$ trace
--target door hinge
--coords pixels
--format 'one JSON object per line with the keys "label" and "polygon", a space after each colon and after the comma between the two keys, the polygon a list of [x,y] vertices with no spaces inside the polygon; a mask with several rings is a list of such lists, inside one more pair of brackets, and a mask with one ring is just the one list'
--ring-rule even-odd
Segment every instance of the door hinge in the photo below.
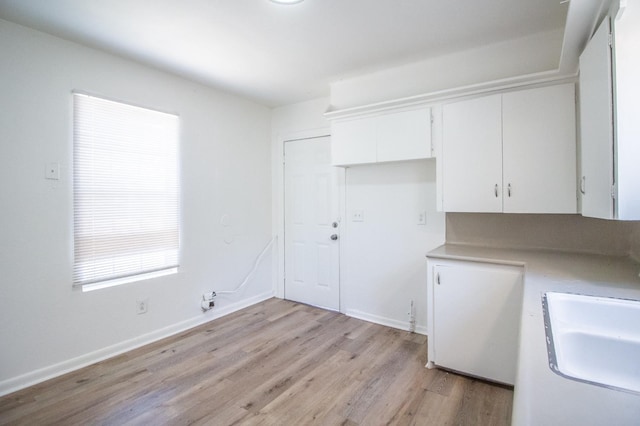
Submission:
{"label": "door hinge", "polygon": [[612,33],[609,33],[608,36],[608,44],[611,49],[613,46],[613,37]]}
{"label": "door hinge", "polygon": [[615,184],[611,186],[611,198],[614,199],[616,198],[616,186]]}

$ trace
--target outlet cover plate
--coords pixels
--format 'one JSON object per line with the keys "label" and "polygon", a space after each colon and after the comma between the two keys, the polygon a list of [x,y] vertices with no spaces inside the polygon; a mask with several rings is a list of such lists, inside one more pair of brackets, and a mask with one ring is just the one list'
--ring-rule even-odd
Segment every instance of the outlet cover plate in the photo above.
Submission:
{"label": "outlet cover plate", "polygon": [[136,311],[137,315],[146,313],[148,309],[148,299],[144,299],[140,300],[136,300]]}

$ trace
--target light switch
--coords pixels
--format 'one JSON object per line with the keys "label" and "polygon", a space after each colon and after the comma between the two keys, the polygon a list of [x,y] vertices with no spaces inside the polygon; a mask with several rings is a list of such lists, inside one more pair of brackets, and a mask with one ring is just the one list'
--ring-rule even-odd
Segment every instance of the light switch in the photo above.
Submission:
{"label": "light switch", "polygon": [[352,221],[355,222],[364,222],[364,214],[363,210],[354,210],[352,213]]}
{"label": "light switch", "polygon": [[53,163],[48,163],[46,166],[46,170],[45,175],[46,179],[59,180],[60,178],[60,165],[57,161]]}

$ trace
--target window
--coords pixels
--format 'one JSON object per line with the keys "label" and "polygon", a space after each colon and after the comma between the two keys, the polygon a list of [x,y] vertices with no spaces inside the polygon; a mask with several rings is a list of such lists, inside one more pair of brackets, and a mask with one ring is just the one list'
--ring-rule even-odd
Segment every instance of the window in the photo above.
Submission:
{"label": "window", "polygon": [[176,272],[178,265],[179,235],[179,198],[178,155],[179,121],[177,116],[82,94],[74,93],[74,266],[73,277],[74,285],[90,290]]}

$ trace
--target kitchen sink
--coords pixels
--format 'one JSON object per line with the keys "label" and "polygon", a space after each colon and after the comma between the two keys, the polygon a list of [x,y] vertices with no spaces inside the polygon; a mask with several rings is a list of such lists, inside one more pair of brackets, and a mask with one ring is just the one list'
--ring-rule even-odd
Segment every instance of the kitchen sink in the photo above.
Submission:
{"label": "kitchen sink", "polygon": [[568,293],[546,292],[542,299],[549,364],[552,371],[566,378],[618,390],[640,394],[640,301]]}

